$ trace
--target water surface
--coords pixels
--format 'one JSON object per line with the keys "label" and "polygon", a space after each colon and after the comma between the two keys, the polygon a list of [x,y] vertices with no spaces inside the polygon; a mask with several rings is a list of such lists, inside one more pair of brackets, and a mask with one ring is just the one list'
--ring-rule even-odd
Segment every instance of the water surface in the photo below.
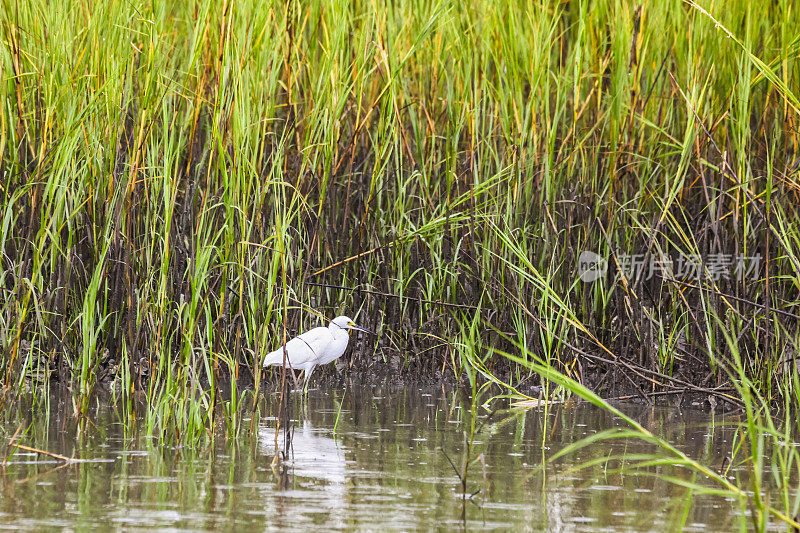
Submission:
{"label": "water surface", "polygon": [[[35,529],[145,528],[160,527],[190,530],[245,529],[268,530],[289,529],[309,531],[389,529],[402,530],[456,529],[616,531],[663,531],[682,527],[691,531],[738,530],[742,516],[737,502],[710,496],[699,497],[656,476],[621,474],[612,463],[580,469],[577,465],[616,453],[652,453],[655,448],[635,440],[596,443],[542,468],[543,460],[569,444],[623,422],[592,405],[576,402],[551,406],[551,410],[488,409],[478,406],[466,491],[473,497],[464,502],[461,482],[451,463],[460,468],[464,461],[465,433],[473,421],[468,397],[456,391],[380,388],[311,391],[306,402],[293,394],[291,444],[284,460],[276,462],[276,440],[280,456],[286,440],[275,432],[277,396],[267,395],[255,410],[245,414],[238,437],[231,440],[220,426],[211,445],[187,446],[168,445],[148,434],[142,424],[124,428],[111,407],[100,407],[92,415],[93,427],[78,437],[72,417],[57,410],[7,413],[0,429],[3,448],[20,423],[31,426],[22,443],[81,460],[65,466],[48,457],[19,450],[0,472],[0,527]],[[704,411],[624,405],[619,406],[654,433],[664,437],[702,463],[723,468],[732,447],[733,422]],[[655,469],[651,471],[693,479],[690,471]]]}

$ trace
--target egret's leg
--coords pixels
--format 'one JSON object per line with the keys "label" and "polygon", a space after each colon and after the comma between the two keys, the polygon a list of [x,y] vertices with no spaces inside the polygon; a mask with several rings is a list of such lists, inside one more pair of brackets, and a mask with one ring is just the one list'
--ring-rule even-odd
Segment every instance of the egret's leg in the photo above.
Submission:
{"label": "egret's leg", "polygon": [[293,380],[295,388],[299,387],[298,386],[298,379],[295,373],[295,369],[293,368],[291,363],[289,359],[289,355],[287,351],[285,346],[281,348],[283,351],[283,360],[276,366],[283,367],[285,363],[285,370],[289,372]]}
{"label": "egret's leg", "polygon": [[296,374],[295,375],[295,370],[287,360],[286,371],[291,375],[295,388],[295,390],[298,386],[298,378]]}
{"label": "egret's leg", "polygon": [[305,377],[305,382],[303,390],[307,395],[308,386],[310,382],[310,378],[313,371],[316,365],[311,365],[308,368],[307,372],[304,371],[305,374],[304,379]]}

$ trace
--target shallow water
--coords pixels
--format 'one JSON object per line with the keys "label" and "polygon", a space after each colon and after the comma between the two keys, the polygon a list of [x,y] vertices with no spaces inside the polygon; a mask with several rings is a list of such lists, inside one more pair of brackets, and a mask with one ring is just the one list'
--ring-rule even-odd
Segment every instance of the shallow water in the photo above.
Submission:
{"label": "shallow water", "polygon": [[[0,527],[31,529],[147,528],[160,527],[190,530],[253,529],[342,530],[462,528],[531,531],[547,530],[662,531],[682,527],[691,531],[738,530],[743,518],[738,503],[719,497],[695,496],[688,490],[655,477],[619,473],[611,462],[576,470],[576,465],[618,453],[651,453],[655,448],[635,440],[601,441],[542,468],[542,461],[564,447],[594,433],[623,424],[621,420],[591,405],[577,402],[533,410],[476,408],[476,432],[467,479],[467,492],[475,495],[463,504],[461,483],[449,461],[460,467],[464,458],[464,432],[471,420],[469,399],[456,391],[372,388],[361,390],[310,391],[306,403],[295,393],[291,397],[294,427],[287,460],[275,463],[275,427],[277,396],[266,396],[256,410],[245,415],[239,437],[229,440],[221,427],[212,444],[195,447],[164,445],[138,427],[124,429],[111,408],[99,408],[93,415],[94,426],[77,439],[74,420],[55,411],[8,413],[0,429],[0,453],[20,423],[32,424],[22,443],[82,460],[67,466],[33,452],[17,451],[0,473]],[[720,470],[730,452],[735,419],[726,420],[708,412],[621,404],[621,409],[701,462]],[[660,468],[651,472],[693,479],[687,470]]]}

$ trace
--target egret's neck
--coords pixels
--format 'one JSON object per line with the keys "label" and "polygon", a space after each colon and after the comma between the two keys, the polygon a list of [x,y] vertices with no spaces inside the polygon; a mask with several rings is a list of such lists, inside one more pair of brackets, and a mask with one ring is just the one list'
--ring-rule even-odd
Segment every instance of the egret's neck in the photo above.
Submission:
{"label": "egret's neck", "polygon": [[334,359],[341,356],[349,343],[350,331],[335,324],[330,324],[329,330],[333,338],[333,342],[330,347],[332,356],[334,354]]}
{"label": "egret's neck", "polygon": [[345,337],[349,337],[348,330],[332,322],[331,322],[329,326],[329,330],[330,330],[332,335],[336,338]]}

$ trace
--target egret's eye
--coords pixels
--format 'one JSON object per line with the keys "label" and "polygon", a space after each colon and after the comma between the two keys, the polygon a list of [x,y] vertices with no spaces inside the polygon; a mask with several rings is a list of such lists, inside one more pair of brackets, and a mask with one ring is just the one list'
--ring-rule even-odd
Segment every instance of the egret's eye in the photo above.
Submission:
{"label": "egret's eye", "polygon": [[352,322],[350,322],[349,321],[348,326],[353,326],[356,325]]}

